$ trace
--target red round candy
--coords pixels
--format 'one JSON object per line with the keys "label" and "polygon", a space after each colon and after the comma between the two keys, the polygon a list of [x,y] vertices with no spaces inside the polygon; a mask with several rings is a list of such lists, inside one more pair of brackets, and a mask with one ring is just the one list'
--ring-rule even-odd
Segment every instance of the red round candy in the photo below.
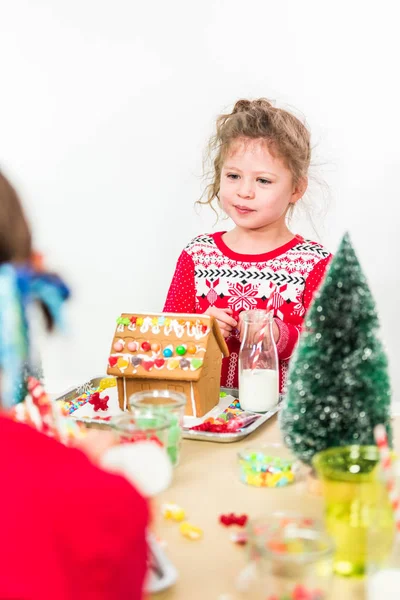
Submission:
{"label": "red round candy", "polygon": [[143,342],[141,345],[142,348],[145,352],[150,351],[151,347],[150,343],[148,342]]}

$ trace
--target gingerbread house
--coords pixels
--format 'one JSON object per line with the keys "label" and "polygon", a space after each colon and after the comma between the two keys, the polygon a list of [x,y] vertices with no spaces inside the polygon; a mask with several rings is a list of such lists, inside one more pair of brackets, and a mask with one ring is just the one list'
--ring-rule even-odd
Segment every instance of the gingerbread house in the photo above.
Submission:
{"label": "gingerbread house", "polygon": [[129,398],[134,392],[156,389],[168,389],[184,393],[187,397],[186,414],[198,417],[202,416],[219,403],[221,365],[223,356],[228,356],[229,352],[216,320],[212,317],[205,315],[183,314],[131,314],[123,313],[117,320],[117,325],[109,356],[107,373],[116,377],[120,408],[126,410]]}

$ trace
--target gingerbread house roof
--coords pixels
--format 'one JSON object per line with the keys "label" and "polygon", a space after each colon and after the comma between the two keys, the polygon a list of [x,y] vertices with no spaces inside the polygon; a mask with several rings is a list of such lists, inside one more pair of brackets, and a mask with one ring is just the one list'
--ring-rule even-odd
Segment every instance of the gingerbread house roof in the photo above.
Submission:
{"label": "gingerbread house roof", "polygon": [[[207,353],[207,359],[212,359],[210,353],[221,352],[225,357],[230,354],[216,320],[208,315],[185,314],[149,313],[137,314],[123,313],[117,320],[117,326],[112,342],[110,355],[108,361],[107,373],[118,377],[133,378],[164,379],[194,381],[200,379]],[[212,337],[216,340],[216,344],[211,342]]]}

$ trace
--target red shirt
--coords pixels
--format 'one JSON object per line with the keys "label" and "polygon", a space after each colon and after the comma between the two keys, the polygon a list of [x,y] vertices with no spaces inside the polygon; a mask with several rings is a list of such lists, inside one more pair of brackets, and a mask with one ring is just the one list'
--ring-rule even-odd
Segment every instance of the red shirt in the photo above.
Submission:
{"label": "red shirt", "polygon": [[[233,318],[238,319],[241,311],[259,308],[273,310],[275,319],[280,331],[280,336],[277,345],[280,370],[280,390],[284,391],[288,362],[297,343],[306,312],[316,291],[322,280],[331,254],[319,244],[296,236],[288,243],[267,253],[256,255],[239,254],[231,250],[222,240],[224,232],[199,235],[189,243],[180,255],[164,307],[164,312],[181,313],[204,313],[210,306],[233,309]],[[226,341],[231,355],[223,359],[221,379],[221,386],[238,388],[238,358],[240,346],[239,332],[235,329]]]}
{"label": "red shirt", "polygon": [[27,426],[0,415],[0,598],[24,600],[140,600],[146,568],[146,545],[145,530],[148,520],[147,503],[124,478],[100,470],[79,450],[69,448]]}

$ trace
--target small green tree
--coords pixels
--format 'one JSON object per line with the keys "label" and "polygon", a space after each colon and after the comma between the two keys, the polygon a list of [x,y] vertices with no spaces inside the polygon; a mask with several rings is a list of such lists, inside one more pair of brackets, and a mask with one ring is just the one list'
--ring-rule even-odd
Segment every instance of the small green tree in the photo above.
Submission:
{"label": "small green tree", "polygon": [[330,447],[352,444],[374,444],[373,429],[375,425],[381,423],[386,426],[391,442],[390,411],[391,399],[387,360],[382,344],[377,334],[379,325],[374,301],[349,237],[345,234],[336,255],[332,260],[324,281],[309,310],[299,344],[289,370],[287,392],[280,418],[280,423],[285,443],[303,462],[310,463],[314,453]]}

